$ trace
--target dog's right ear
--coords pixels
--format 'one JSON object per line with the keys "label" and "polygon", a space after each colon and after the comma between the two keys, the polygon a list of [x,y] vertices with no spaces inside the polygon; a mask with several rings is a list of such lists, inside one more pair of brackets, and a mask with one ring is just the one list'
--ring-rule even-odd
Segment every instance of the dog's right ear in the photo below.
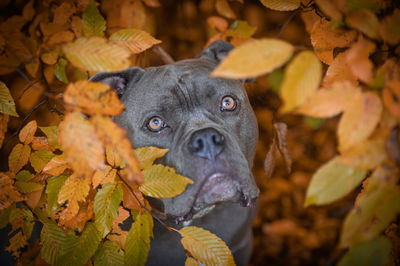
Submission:
{"label": "dog's right ear", "polygon": [[138,67],[132,67],[130,68],[116,72],[100,72],[96,74],[89,79],[90,81],[99,82],[106,84],[113,88],[117,93],[120,98],[127,89],[129,84],[132,84],[138,81],[142,77],[144,70]]}

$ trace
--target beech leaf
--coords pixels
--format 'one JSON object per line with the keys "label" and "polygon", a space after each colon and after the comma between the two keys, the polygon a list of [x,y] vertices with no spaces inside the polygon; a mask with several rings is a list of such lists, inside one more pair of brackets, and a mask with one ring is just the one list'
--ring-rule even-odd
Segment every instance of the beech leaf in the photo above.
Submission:
{"label": "beech leaf", "polygon": [[8,88],[7,88],[6,84],[1,81],[0,82],[0,112],[5,114],[17,117],[19,116],[16,111],[15,104],[13,99]]}
{"label": "beech leaf", "polygon": [[118,245],[111,241],[107,240],[100,247],[96,253],[94,257],[94,265],[99,266],[124,266],[124,251],[120,249]]}
{"label": "beech leaf", "polygon": [[55,154],[50,151],[44,150],[40,151],[36,151],[32,153],[29,159],[31,165],[35,170],[38,173],[42,171],[42,170],[50,161],[55,155]]}
{"label": "beech leaf", "polygon": [[22,167],[26,165],[29,159],[31,153],[31,149],[30,146],[21,144],[16,144],[9,155],[8,159],[9,171],[15,173],[17,173]]}
{"label": "beech leaf", "polygon": [[91,115],[97,114],[110,115],[114,116],[119,115],[123,111],[124,107],[123,103],[119,99],[117,93],[109,85],[97,82],[93,82],[84,80],[74,83],[70,83],[67,88],[63,96],[64,102],[67,103],[67,108],[73,110],[79,111]]}
{"label": "beech leaf", "polygon": [[58,126],[49,126],[47,127],[39,127],[41,131],[45,134],[47,138],[49,143],[56,148],[60,148],[60,146],[58,143]]}
{"label": "beech leaf", "polygon": [[68,62],[66,59],[62,58],[60,58],[57,63],[54,67],[54,73],[58,80],[62,81],[63,83],[68,84],[69,82],[66,72],[66,67]]}
{"label": "beech leaf", "polygon": [[378,34],[378,30],[379,22],[377,16],[371,11],[367,9],[358,9],[348,13],[346,17],[346,21],[348,25],[360,31],[365,34],[369,37],[375,39],[377,38]]}
{"label": "beech leaf", "polygon": [[230,19],[235,19],[236,17],[235,13],[234,13],[229,4],[227,0],[216,0],[215,5],[215,7],[218,13],[223,16]]}
{"label": "beech leaf", "polygon": [[174,169],[166,166],[160,165],[154,165],[150,168],[143,170],[144,180],[143,184],[139,186],[140,191],[147,196],[158,198],[167,198],[174,197],[182,193],[186,188],[187,184],[193,184],[192,180],[176,173]]}
{"label": "beech leaf", "polygon": [[97,36],[102,37],[104,36],[104,32],[106,29],[106,22],[97,8],[94,0],[91,0],[89,4],[82,14],[83,30],[84,36],[86,37]]}
{"label": "beech leaf", "polygon": [[230,27],[226,32],[226,36],[229,36],[241,38],[249,38],[255,33],[257,28],[249,25],[247,21],[236,20]]}
{"label": "beech leaf", "polygon": [[161,43],[161,41],[156,39],[146,32],[141,30],[135,29],[123,29],[114,33],[110,36],[110,40],[114,41],[118,44],[122,45],[129,49],[132,53],[137,54],[142,52],[152,47],[153,46]]}
{"label": "beech leaf", "polygon": [[135,149],[135,153],[137,158],[138,158],[141,170],[142,169],[147,169],[151,167],[156,159],[163,157],[168,151],[168,149],[162,149],[152,146],[146,146],[148,147],[144,147]]}
{"label": "beech leaf", "polygon": [[43,173],[49,174],[55,176],[57,176],[63,173],[68,167],[68,165],[65,159],[63,154],[61,155],[55,156],[42,168]]}
{"label": "beech leaf", "polygon": [[58,201],[58,195],[60,190],[64,183],[68,178],[68,176],[66,175],[58,175],[60,176],[56,176],[50,177],[47,181],[46,191],[47,199],[47,203],[48,209],[52,212],[56,210],[58,206],[57,199]]}
{"label": "beech leaf", "polygon": [[341,198],[357,187],[365,177],[367,173],[367,170],[359,169],[348,166],[340,162],[338,157],[335,157],[320,167],[313,175],[307,190],[305,202],[305,207],[313,204],[320,205],[331,203]]}
{"label": "beech leaf", "polygon": [[357,198],[354,207],[348,214],[343,224],[340,241],[340,247],[352,247],[358,244],[372,239],[378,236],[395,218],[400,211],[400,188],[397,184],[398,178],[398,171],[389,165],[384,164],[376,170],[368,180],[364,184],[364,189]]}
{"label": "beech leaf", "polygon": [[153,217],[147,212],[136,214],[135,220],[130,229],[126,240],[125,249],[125,265],[139,265],[137,266],[145,265],[148,255],[150,248],[150,237],[152,236],[153,226]]}
{"label": "beech leaf", "polygon": [[291,11],[296,9],[299,8],[301,1],[299,0],[260,0],[261,3],[265,6],[273,10],[282,11]]}
{"label": "beech leaf", "polygon": [[202,263],[208,265],[235,265],[235,263],[231,252],[225,243],[218,237],[214,234],[204,229],[198,227],[192,226],[184,227],[178,231],[182,237],[181,242],[183,246],[194,258],[198,260]]}
{"label": "beech leaf", "polygon": [[367,92],[362,94],[358,99],[354,99],[351,108],[347,108],[343,114],[340,120],[337,131],[339,143],[339,150],[343,151],[367,139],[373,132],[380,120],[383,107],[379,97],[375,94],[371,92]]}
{"label": "beech leaf", "polygon": [[292,110],[303,104],[317,89],[319,86],[322,74],[322,64],[312,51],[303,51],[294,58],[285,69],[283,81],[281,87],[280,94],[284,102],[282,109],[282,112],[287,112]]}
{"label": "beech leaf", "polygon": [[216,77],[236,79],[253,78],[270,72],[277,68],[281,67],[291,56],[293,52],[293,46],[286,42],[275,39],[262,39],[245,43],[234,49],[227,56],[217,67],[211,74],[211,76]]}
{"label": "beech leaf", "polygon": [[41,250],[41,255],[44,260],[48,263],[52,265],[58,265],[58,262],[63,250],[63,244],[65,243],[66,235],[64,231],[55,224],[49,222],[45,222],[42,229],[40,238],[42,247]]}
{"label": "beech leaf", "polygon": [[104,39],[100,37],[92,37],[88,38],[79,38],[73,42],[64,45],[63,50],[67,58],[74,66],[93,71],[113,71],[125,69],[129,66],[129,60],[130,52],[125,48],[113,43],[109,43]]}
{"label": "beech leaf", "polygon": [[31,121],[23,127],[19,133],[19,139],[21,142],[25,144],[29,144],[33,141],[34,135],[37,129],[37,124],[35,120],[33,120]]}
{"label": "beech leaf", "polygon": [[393,13],[391,15],[387,15],[381,22],[379,26],[379,32],[382,39],[391,45],[396,45],[400,40],[400,10],[398,9],[394,9]]}

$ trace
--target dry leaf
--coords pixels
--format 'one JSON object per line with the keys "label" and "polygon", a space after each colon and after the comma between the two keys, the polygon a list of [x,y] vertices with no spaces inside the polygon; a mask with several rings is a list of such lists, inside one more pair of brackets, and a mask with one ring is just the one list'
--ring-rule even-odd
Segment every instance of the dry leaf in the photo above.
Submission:
{"label": "dry leaf", "polygon": [[260,0],[261,3],[265,6],[271,9],[279,11],[291,11],[297,9],[300,5],[301,0]]}
{"label": "dry leaf", "polygon": [[43,173],[49,174],[55,176],[57,176],[63,173],[68,167],[68,165],[64,157],[64,155],[60,155],[53,157],[43,168]]}
{"label": "dry leaf", "polygon": [[375,44],[369,41],[365,40],[361,40],[356,43],[352,45],[348,52],[346,59],[347,59],[347,64],[349,65],[352,72],[358,79],[368,84],[372,81],[373,75],[373,65],[370,59],[369,60],[369,56],[375,49]]}
{"label": "dry leaf", "polygon": [[19,139],[22,143],[26,144],[30,144],[33,141],[34,135],[37,129],[37,124],[36,120],[33,120],[31,121],[23,127],[19,133]]}
{"label": "dry leaf", "polygon": [[350,66],[347,62],[347,59],[348,51],[345,51],[345,52],[338,54],[333,60],[329,66],[324,77],[322,85],[325,87],[329,87],[334,83],[340,81],[348,81],[352,83],[354,85],[358,85],[357,78],[352,72]]}
{"label": "dry leaf", "polygon": [[387,15],[381,22],[379,26],[379,33],[381,37],[383,40],[391,45],[395,45],[399,43],[400,39],[400,10],[398,9],[394,9],[394,11],[391,15]]}
{"label": "dry leaf", "polygon": [[220,32],[224,32],[226,31],[228,27],[228,23],[227,20],[221,17],[216,16],[212,16],[208,18],[207,19],[207,23],[211,28],[219,31]]}
{"label": "dry leaf", "polygon": [[387,87],[383,89],[382,93],[382,97],[383,103],[385,106],[390,112],[392,114],[398,118],[399,120],[400,118],[400,105],[399,101],[400,97],[400,81],[391,81],[387,83]]}
{"label": "dry leaf", "polygon": [[0,192],[1,190],[0,197],[0,210],[2,211],[6,209],[12,205],[13,203],[18,202],[24,200],[23,196],[17,191],[14,185],[15,180],[8,175],[8,174],[0,172]]}
{"label": "dry leaf", "polygon": [[235,13],[234,13],[229,4],[227,0],[216,0],[215,7],[218,13],[223,16],[230,19],[235,19],[236,17]]}
{"label": "dry leaf", "polygon": [[18,117],[18,114],[16,113],[15,104],[13,99],[8,88],[7,87],[1,80],[0,83],[0,112],[5,114]]}
{"label": "dry leaf", "polygon": [[148,49],[154,45],[162,43],[161,41],[156,39],[146,32],[141,30],[133,29],[124,29],[118,31],[114,33],[110,36],[110,40],[115,41],[116,43],[126,47],[134,54],[140,53]]}
{"label": "dry leaf", "polygon": [[336,2],[328,0],[317,0],[315,1],[317,5],[329,18],[337,20],[342,20],[343,15],[342,14],[340,11],[340,9],[336,6]]}
{"label": "dry leaf", "polygon": [[17,173],[22,167],[26,165],[29,159],[31,153],[31,149],[29,145],[24,144],[16,144],[9,155],[8,159],[9,171],[13,173]]}
{"label": "dry leaf", "polygon": [[6,131],[7,133],[7,127],[9,119],[9,116],[4,114],[0,113],[0,147],[1,149],[5,136]]}
{"label": "dry leaf", "polygon": [[378,29],[379,23],[378,19],[375,14],[371,11],[367,9],[358,9],[353,11],[352,11],[347,14],[346,21],[348,25],[360,31],[365,34],[369,37],[375,39],[377,39],[378,33]]}

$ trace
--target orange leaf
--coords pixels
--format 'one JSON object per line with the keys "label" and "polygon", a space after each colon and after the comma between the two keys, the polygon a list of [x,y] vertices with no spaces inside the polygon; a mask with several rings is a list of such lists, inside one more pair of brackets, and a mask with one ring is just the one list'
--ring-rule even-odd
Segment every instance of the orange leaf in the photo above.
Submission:
{"label": "orange leaf", "polygon": [[22,129],[19,134],[19,139],[22,143],[26,144],[30,144],[32,141],[34,137],[34,135],[37,129],[37,124],[35,120],[34,120],[32,121],[31,121],[27,124]]}
{"label": "orange leaf", "polygon": [[220,32],[224,32],[226,31],[228,27],[228,23],[226,20],[226,19],[216,16],[212,16],[208,18],[207,19],[207,24],[212,28],[219,31]]}
{"label": "orange leaf", "polygon": [[370,83],[373,77],[373,65],[369,57],[371,53],[375,50],[375,44],[369,41],[361,39],[356,43],[348,50],[347,58],[347,64],[349,65],[352,72],[358,79],[366,83]]}
{"label": "orange leaf", "polygon": [[329,17],[333,19],[340,20],[342,20],[342,14],[339,9],[336,5],[336,2],[328,0],[316,0],[315,2],[322,11],[324,13]]}
{"label": "orange leaf", "polygon": [[379,26],[379,33],[383,40],[391,45],[396,45],[400,40],[400,10],[398,9],[394,9],[394,12],[390,15],[389,15],[384,18]]}
{"label": "orange leaf", "polygon": [[125,248],[125,244],[128,233],[128,231],[123,231],[120,226],[121,225],[123,224],[126,219],[130,216],[130,213],[126,210],[120,206],[118,210],[118,216],[114,220],[112,223],[112,234],[110,234],[106,237],[117,244],[123,249]]}
{"label": "orange leaf", "polygon": [[400,105],[399,101],[400,97],[400,81],[391,81],[387,84],[387,88],[384,88],[382,92],[382,99],[385,106],[391,113],[399,119],[400,119]]}
{"label": "orange leaf", "polygon": [[122,168],[124,167],[123,163],[123,159],[119,156],[118,152],[113,145],[109,144],[110,145],[106,145],[106,158],[108,163],[116,168]]}
{"label": "orange leaf", "polygon": [[354,10],[347,14],[346,21],[348,25],[360,31],[365,34],[369,37],[375,39],[377,38],[378,34],[378,29],[379,23],[378,19],[375,14],[371,11],[367,9],[356,9],[358,10]]}
{"label": "orange leaf", "polygon": [[8,158],[9,171],[13,173],[17,173],[23,166],[25,166],[28,161],[30,156],[31,150],[30,146],[27,145],[17,144],[12,150]]}
{"label": "orange leaf", "polygon": [[358,85],[357,78],[353,74],[350,68],[350,66],[347,62],[346,58],[347,58],[348,51],[339,54],[334,58],[332,62],[329,66],[326,72],[325,76],[323,80],[323,86],[327,87],[331,86],[334,82],[341,81],[349,81],[354,85]]}
{"label": "orange leaf", "polygon": [[27,205],[33,209],[35,209],[39,202],[43,192],[43,190],[36,190],[31,192],[26,195],[26,199],[25,201]]}
{"label": "orange leaf", "polygon": [[97,188],[98,185],[106,184],[107,183],[114,182],[116,177],[117,170],[107,165],[106,166],[105,170],[97,170],[94,174],[92,180],[92,185],[94,189]]}
{"label": "orange leaf", "polygon": [[67,108],[71,110],[75,110],[91,115],[97,114],[112,115],[119,115],[123,111],[124,107],[122,103],[119,99],[117,94],[109,85],[97,82],[93,82],[84,80],[74,83],[70,83],[67,88],[63,96],[64,102],[67,103]]}
{"label": "orange leaf", "polygon": [[97,116],[92,117],[91,121],[94,125],[97,131],[97,133],[102,139],[106,145],[112,144],[116,153],[122,158],[125,163],[125,167],[124,169],[127,173],[127,180],[131,182],[136,181],[140,183],[142,182],[143,178],[142,174],[140,170],[139,164],[131,144],[129,140],[126,136],[126,131],[121,128],[108,117],[106,117],[95,115]]}
{"label": "orange leaf", "polygon": [[234,13],[229,4],[227,1],[228,0],[216,0],[215,7],[218,13],[223,16],[231,19],[235,19],[236,17],[235,13]]}
{"label": "orange leaf", "polygon": [[97,135],[95,127],[79,113],[74,112],[66,115],[64,121],[61,122],[59,126],[59,141],[64,152],[64,156],[71,165],[74,171],[80,174],[86,175],[90,175],[93,170],[104,169],[104,150],[101,141]]}
{"label": "orange leaf", "polygon": [[117,31],[110,36],[110,40],[112,40],[119,44],[124,46],[129,49],[133,53],[140,53],[146,50],[154,45],[162,43],[161,41],[156,39],[146,32],[141,30],[133,29],[125,29]]}
{"label": "orange leaf", "polygon": [[339,150],[343,152],[348,149],[367,139],[375,129],[380,119],[382,111],[382,105],[379,97],[375,94],[371,92],[367,92],[357,99],[355,99],[352,105],[344,111],[339,123],[337,132],[339,141]]}
{"label": "orange leaf", "polygon": [[33,149],[36,150],[45,150],[54,151],[55,149],[55,147],[51,145],[46,137],[34,137],[31,144]]}
{"label": "orange leaf", "polygon": [[43,171],[43,173],[49,174],[55,176],[57,176],[63,173],[68,167],[68,165],[66,161],[65,160],[64,155],[60,155],[53,157],[44,167],[42,171]]}
{"label": "orange leaf", "polygon": [[136,196],[136,199],[133,195],[131,191],[128,187],[127,185],[123,184],[122,189],[123,187],[123,203],[124,207],[128,209],[141,210],[141,207],[138,201],[139,200],[144,206],[144,199],[143,195],[139,189],[137,185],[130,183],[130,187]]}
{"label": "orange leaf", "polygon": [[7,126],[9,118],[9,116],[5,114],[0,113],[0,147],[1,149],[5,136],[6,131],[7,133]]}
{"label": "orange leaf", "polygon": [[0,211],[4,210],[11,206],[13,203],[18,202],[24,200],[24,198],[16,189],[14,185],[14,179],[9,176],[8,174],[0,172]]}
{"label": "orange leaf", "polygon": [[332,63],[333,59],[333,52],[334,48],[339,47],[346,47],[356,39],[357,33],[356,31],[348,31],[341,29],[331,29],[331,24],[329,21],[321,19],[315,23],[312,29],[310,37],[311,37],[311,42],[317,55],[320,59],[322,61],[328,65]]}
{"label": "orange leaf", "polygon": [[342,112],[350,105],[356,100],[361,97],[361,91],[359,87],[354,87],[351,83],[347,82],[335,82],[332,87],[327,89],[323,88],[316,91],[297,111],[298,113],[309,116],[320,118],[324,118],[331,117],[337,115]]}

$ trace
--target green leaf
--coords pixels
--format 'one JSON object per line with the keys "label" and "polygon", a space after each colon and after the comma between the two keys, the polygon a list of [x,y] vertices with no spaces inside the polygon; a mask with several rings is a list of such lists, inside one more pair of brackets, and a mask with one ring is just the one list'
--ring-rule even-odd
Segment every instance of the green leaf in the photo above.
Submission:
{"label": "green leaf", "polygon": [[344,221],[341,235],[340,244],[341,247],[351,247],[363,242],[371,240],[380,234],[396,217],[400,212],[400,188],[396,185],[398,178],[396,171],[396,169],[384,164],[378,168],[364,184],[364,189],[357,198],[355,205],[349,213]]}
{"label": "green leaf", "polygon": [[356,0],[348,0],[344,3],[346,3],[346,7],[347,11],[351,11],[365,8],[375,12],[379,10],[379,6],[378,1],[374,0],[362,0],[364,1]]}
{"label": "green leaf", "polygon": [[146,146],[148,147],[144,147],[135,149],[135,154],[139,162],[141,170],[142,169],[147,169],[151,167],[156,159],[163,157],[168,151],[168,149],[162,149],[152,146]]}
{"label": "green leaf", "polygon": [[305,102],[318,88],[322,77],[322,64],[314,53],[310,51],[303,51],[294,58],[285,69],[281,90],[280,88],[280,94],[284,102],[282,109],[282,112],[286,112],[291,111]]}
{"label": "green leaf", "polygon": [[34,175],[27,170],[23,170],[19,172],[18,172],[16,176],[16,180],[19,181],[28,181],[34,177]]}
{"label": "green leaf", "polygon": [[64,231],[55,224],[49,223],[44,223],[41,233],[41,238],[40,236],[42,246],[41,251],[41,255],[44,260],[48,263],[52,265],[57,265],[60,260],[63,251],[63,247],[67,238],[67,236]]}
{"label": "green leaf", "polygon": [[32,153],[29,159],[32,167],[34,168],[37,173],[41,172],[44,167],[55,155],[55,154],[50,151],[44,150],[40,150]]}
{"label": "green leaf", "polygon": [[53,146],[57,148],[60,148],[60,146],[58,143],[58,126],[50,126],[46,127],[39,127],[41,131],[45,134],[47,138],[49,143]]}
{"label": "green leaf", "polygon": [[105,241],[101,246],[96,253],[94,257],[94,265],[97,266],[123,266],[124,264],[124,251],[120,249],[118,245],[111,241]]}
{"label": "green leaf", "polygon": [[35,221],[32,213],[29,209],[25,208],[23,208],[21,209],[22,215],[23,225],[22,227],[24,235],[25,235],[26,239],[30,239],[33,229]]}
{"label": "green leaf", "polygon": [[68,62],[66,59],[62,58],[60,58],[57,63],[54,67],[54,73],[58,80],[62,81],[63,83],[68,84],[69,82],[66,72],[66,67]]}
{"label": "green leaf", "polygon": [[9,222],[10,213],[16,208],[16,204],[12,204],[9,208],[0,211],[0,229],[2,229],[6,227]]}
{"label": "green leaf", "polygon": [[150,237],[152,236],[153,224],[153,217],[147,212],[137,214],[134,222],[131,227],[128,233],[125,246],[125,265],[145,265],[149,251],[150,247]]}
{"label": "green leaf", "polygon": [[169,167],[157,164],[152,166],[152,167],[143,171],[144,179],[143,184],[139,186],[140,191],[147,196],[158,198],[167,198],[176,196],[183,192],[188,184],[192,184],[194,182],[192,180],[176,173],[174,169]]}
{"label": "green leaf", "polygon": [[94,255],[100,243],[102,238],[100,234],[97,230],[93,223],[87,223],[81,235],[78,237],[71,235],[72,231],[70,231],[69,238],[67,238],[62,247],[63,249],[63,253],[59,261],[59,265],[63,265],[67,266],[74,265],[83,265],[87,263],[90,258]]}
{"label": "green leaf", "polygon": [[100,232],[103,232],[103,237],[109,233],[113,220],[117,217],[118,208],[121,202],[123,197],[123,193],[122,188],[120,184],[112,183],[108,183],[103,185],[101,189],[99,189],[95,197],[94,202],[95,225]]}
{"label": "green leaf", "polygon": [[32,182],[17,181],[16,180],[15,185],[20,192],[25,194],[28,193],[39,190],[42,190],[44,186],[43,184]]}
{"label": "green leaf", "polygon": [[0,83],[0,112],[9,115],[18,117],[19,115],[17,114],[14,101],[11,95],[9,90],[5,84],[1,80]]}
{"label": "green leaf", "polygon": [[85,37],[97,36],[102,37],[104,36],[104,32],[106,29],[106,22],[105,20],[96,6],[95,1],[91,0],[90,3],[85,10],[82,15],[83,23],[83,32]]}
{"label": "green leaf", "polygon": [[46,189],[48,208],[52,211],[54,211],[57,209],[58,205],[57,201],[59,192],[62,186],[69,176],[63,175],[58,175],[60,176],[55,176],[51,177],[47,180],[47,184]]}
{"label": "green leaf", "polygon": [[279,93],[280,92],[280,88],[283,80],[283,71],[280,69],[276,69],[270,73],[267,77],[268,81],[268,85],[275,93]]}
{"label": "green leaf", "polygon": [[351,266],[355,265],[370,266],[378,266],[393,265],[391,253],[392,248],[391,245],[391,241],[387,238],[383,236],[380,236],[368,242],[363,243],[356,246],[349,250],[342,258],[339,262],[337,266]]}
{"label": "green leaf", "polygon": [[306,194],[305,207],[314,204],[321,205],[330,203],[341,198],[358,186],[365,177],[367,173],[367,170],[359,169],[348,166],[340,162],[338,157],[336,157],[331,160],[320,167],[314,175],[313,175]]}
{"label": "green leaf", "polygon": [[243,38],[248,38],[252,36],[255,33],[257,28],[249,25],[247,22],[247,21],[236,20],[230,27],[226,32],[225,34],[228,36]]}

